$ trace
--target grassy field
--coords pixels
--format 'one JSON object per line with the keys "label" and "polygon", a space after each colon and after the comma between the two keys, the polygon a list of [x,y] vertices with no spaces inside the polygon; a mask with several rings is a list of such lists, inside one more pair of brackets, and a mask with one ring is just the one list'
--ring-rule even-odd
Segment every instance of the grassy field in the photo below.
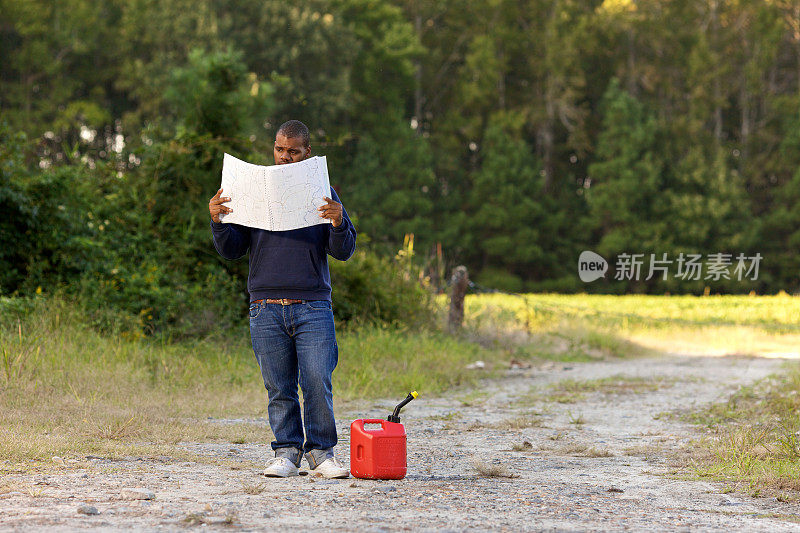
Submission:
{"label": "grassy field", "polygon": [[590,358],[594,347],[620,352],[638,352],[643,350],[718,355],[733,354],[783,357],[800,355],[800,298],[783,294],[774,296],[658,296],[628,295],[624,296],[533,294],[523,295],[484,294],[468,296],[466,302],[466,322],[471,330],[482,332],[484,336],[498,335],[503,338],[518,337],[523,345],[532,337],[543,340],[547,349],[583,338],[584,351],[576,350],[576,358]]}
{"label": "grassy field", "polygon": [[[28,464],[60,457],[143,455],[148,456],[188,454],[176,445],[182,441],[269,442],[268,430],[253,424],[217,424],[211,419],[266,417],[266,395],[249,343],[246,326],[210,338],[172,343],[162,340],[133,340],[101,335],[83,324],[81,315],[67,301],[41,301],[18,322],[9,312],[0,319],[0,465]],[[588,361],[602,358],[629,357],[673,350],[681,341],[697,349],[750,353],[797,349],[797,318],[800,314],[800,299],[788,297],[681,297],[528,295],[524,296],[484,295],[468,297],[464,333],[452,337],[436,324],[422,331],[373,326],[339,331],[340,363],[334,375],[335,399],[357,410],[361,399],[384,397],[401,399],[410,388],[432,396],[461,385],[467,390],[480,377],[495,375],[514,360]],[[486,371],[467,370],[468,363],[485,361]]]}

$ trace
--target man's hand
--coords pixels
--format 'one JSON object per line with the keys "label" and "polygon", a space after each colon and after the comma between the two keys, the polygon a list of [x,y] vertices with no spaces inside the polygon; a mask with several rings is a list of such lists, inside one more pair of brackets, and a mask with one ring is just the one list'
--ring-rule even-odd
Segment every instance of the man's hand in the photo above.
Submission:
{"label": "man's hand", "polygon": [[327,203],[319,208],[321,218],[323,218],[331,220],[333,227],[337,227],[342,224],[343,218],[343,209],[341,204],[325,196],[324,199]]}
{"label": "man's hand", "polygon": [[220,197],[223,190],[221,187],[214,196],[209,200],[209,210],[212,220],[217,223],[221,222],[219,216],[222,214],[232,213],[232,209],[221,204],[231,201],[229,197]]}

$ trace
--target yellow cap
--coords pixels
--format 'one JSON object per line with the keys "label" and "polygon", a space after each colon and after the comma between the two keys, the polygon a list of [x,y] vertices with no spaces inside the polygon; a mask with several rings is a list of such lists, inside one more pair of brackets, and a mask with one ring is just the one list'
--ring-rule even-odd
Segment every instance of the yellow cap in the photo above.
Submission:
{"label": "yellow cap", "polygon": [[418,395],[417,391],[413,391],[410,393],[413,398],[415,399],[419,396]]}

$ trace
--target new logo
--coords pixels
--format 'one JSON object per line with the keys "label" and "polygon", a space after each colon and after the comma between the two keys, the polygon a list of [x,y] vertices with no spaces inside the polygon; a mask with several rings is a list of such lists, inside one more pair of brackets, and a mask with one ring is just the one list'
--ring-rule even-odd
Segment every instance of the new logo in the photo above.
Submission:
{"label": "new logo", "polygon": [[596,253],[591,251],[584,251],[579,255],[578,266],[578,271],[580,279],[584,282],[591,282],[605,276],[605,274],[608,270],[608,263],[603,257]]}

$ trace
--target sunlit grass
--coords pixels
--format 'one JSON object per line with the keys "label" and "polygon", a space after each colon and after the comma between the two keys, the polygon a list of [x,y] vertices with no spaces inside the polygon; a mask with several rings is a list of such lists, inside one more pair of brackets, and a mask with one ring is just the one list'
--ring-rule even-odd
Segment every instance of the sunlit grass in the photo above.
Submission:
{"label": "sunlit grass", "polygon": [[467,296],[468,315],[477,316],[485,309],[492,308],[492,315],[499,320],[511,318],[520,323],[527,322],[532,325],[552,322],[555,317],[571,316],[593,318],[598,322],[633,325],[641,323],[651,328],[685,326],[718,326],[725,325],[758,327],[767,331],[790,332],[799,333],[798,321],[800,316],[800,297],[784,294],[769,296],[717,295],[713,296],[605,295],[594,295],[530,294],[516,295],[494,293]]}
{"label": "sunlit grass", "polygon": [[726,354],[800,357],[800,297],[782,294],[773,296],[725,296],[589,295],[529,294],[517,295],[493,293],[466,296],[465,327],[489,339],[505,338],[528,348],[542,344],[547,352],[572,353],[575,360],[590,360],[606,354],[621,355],[663,352],[720,355]]}
{"label": "sunlit grass", "polygon": [[553,384],[545,390],[535,390],[525,397],[525,401],[542,401],[562,403],[575,403],[586,399],[590,394],[611,395],[639,394],[654,391],[674,385],[677,380],[668,378],[656,377],[642,377],[618,375],[602,378],[583,380],[565,379]]}

